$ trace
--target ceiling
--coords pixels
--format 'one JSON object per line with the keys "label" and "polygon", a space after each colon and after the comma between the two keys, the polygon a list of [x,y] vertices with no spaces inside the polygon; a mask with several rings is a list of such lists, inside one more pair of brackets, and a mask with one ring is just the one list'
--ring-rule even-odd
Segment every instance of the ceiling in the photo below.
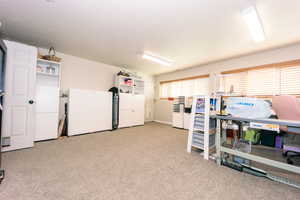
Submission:
{"label": "ceiling", "polygon": [[[248,5],[247,0],[191,0],[187,1],[177,0],[97,0],[28,0],[24,1],[16,0],[0,0],[0,20],[2,24],[0,31],[12,39],[47,48],[52,45],[61,52],[117,66],[125,66],[131,69],[150,74],[157,74],[194,66],[206,63],[276,47],[300,41],[300,28],[299,24],[300,18],[300,0],[295,0],[284,1],[280,0],[257,0],[256,5],[263,24],[267,40],[261,43],[254,43],[240,13],[241,9]],[[174,65],[169,67],[160,65],[147,60],[143,60],[140,55],[144,50],[175,61]]]}

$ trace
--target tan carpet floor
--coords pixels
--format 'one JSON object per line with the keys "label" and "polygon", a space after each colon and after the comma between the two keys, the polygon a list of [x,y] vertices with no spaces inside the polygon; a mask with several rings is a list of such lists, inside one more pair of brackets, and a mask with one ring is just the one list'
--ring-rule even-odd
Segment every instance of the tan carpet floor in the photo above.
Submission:
{"label": "tan carpet floor", "polygon": [[185,131],[172,128],[168,126],[156,123],[149,123],[144,126],[122,129],[112,132],[105,132],[72,137],[64,139],[37,143],[34,148],[11,152],[3,154],[3,164],[6,170],[6,177],[0,187],[0,200],[94,200],[98,199],[109,200],[161,200],[176,199],[180,200],[227,199],[233,200],[258,199],[288,199],[293,200],[300,199],[300,190],[289,186],[235,171],[229,168],[217,166],[214,162],[202,160],[198,152],[186,153],[187,135]]}

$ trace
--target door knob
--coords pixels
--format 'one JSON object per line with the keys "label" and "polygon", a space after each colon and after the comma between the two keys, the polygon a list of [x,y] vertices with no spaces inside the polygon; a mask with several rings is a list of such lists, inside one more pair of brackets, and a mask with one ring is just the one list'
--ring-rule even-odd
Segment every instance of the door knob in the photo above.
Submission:
{"label": "door knob", "polygon": [[33,100],[28,100],[30,101],[27,103],[32,104],[35,102]]}

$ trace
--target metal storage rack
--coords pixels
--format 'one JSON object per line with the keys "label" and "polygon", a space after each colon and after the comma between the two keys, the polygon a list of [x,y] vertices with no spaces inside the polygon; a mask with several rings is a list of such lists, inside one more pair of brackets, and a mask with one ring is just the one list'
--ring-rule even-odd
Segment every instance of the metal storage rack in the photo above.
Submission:
{"label": "metal storage rack", "polygon": [[[266,124],[273,124],[283,126],[287,126],[289,131],[297,133],[300,133],[300,121],[285,120],[271,119],[253,119],[236,117],[228,116],[219,116],[215,115],[210,117],[217,120],[216,139],[216,146],[217,162],[220,166],[223,158],[222,154],[225,153],[237,156],[253,161],[260,163],[277,168],[300,174],[300,167],[288,164],[267,158],[264,157],[243,152],[223,146],[221,130],[221,122],[224,120],[230,120],[234,121],[247,122],[251,123],[252,122]],[[300,186],[298,183],[294,183],[287,179],[276,177],[271,179],[273,180],[290,185],[295,187],[300,188]]]}
{"label": "metal storage rack", "polygon": [[215,130],[216,126],[215,119],[210,119],[210,114],[217,109],[217,98],[212,98],[208,96],[194,96],[193,99],[192,109],[191,116],[189,132],[187,148],[187,152],[191,152],[192,147],[200,149],[204,151],[204,158],[208,160],[209,158],[210,149],[213,149],[215,146]]}

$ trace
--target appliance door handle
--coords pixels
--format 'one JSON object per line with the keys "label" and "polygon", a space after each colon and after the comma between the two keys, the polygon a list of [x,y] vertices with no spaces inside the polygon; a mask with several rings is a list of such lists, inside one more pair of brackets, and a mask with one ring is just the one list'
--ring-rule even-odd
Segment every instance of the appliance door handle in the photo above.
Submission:
{"label": "appliance door handle", "polygon": [[[0,94],[0,98],[4,96],[5,94],[5,92],[1,91]],[[1,103],[0,104],[0,111],[3,111],[3,107]]]}

